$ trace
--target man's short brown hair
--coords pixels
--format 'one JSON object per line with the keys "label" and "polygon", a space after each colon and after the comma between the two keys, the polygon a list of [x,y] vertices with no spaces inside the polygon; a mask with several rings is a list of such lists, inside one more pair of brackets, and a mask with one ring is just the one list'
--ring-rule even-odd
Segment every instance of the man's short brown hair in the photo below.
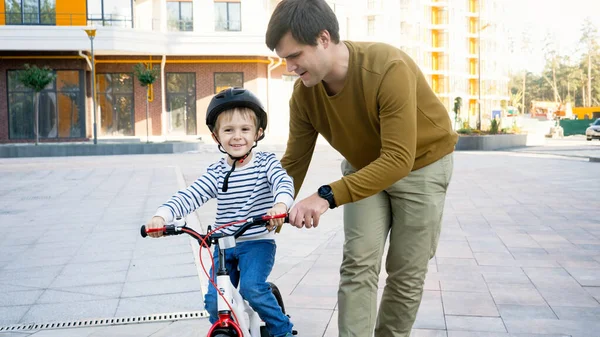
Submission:
{"label": "man's short brown hair", "polygon": [[291,32],[293,38],[301,44],[310,45],[317,45],[317,38],[323,30],[327,30],[331,36],[331,40],[335,43],[339,43],[339,26],[337,18],[330,6],[323,0],[282,0],[275,9],[270,19],[266,34],[266,44],[270,50],[274,50],[279,42],[287,32]]}

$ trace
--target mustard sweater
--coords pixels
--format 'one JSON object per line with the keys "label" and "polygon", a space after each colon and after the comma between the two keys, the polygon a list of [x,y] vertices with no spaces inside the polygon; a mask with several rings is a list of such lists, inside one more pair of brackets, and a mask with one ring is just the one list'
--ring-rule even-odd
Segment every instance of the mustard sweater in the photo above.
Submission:
{"label": "mustard sweater", "polygon": [[358,171],[331,183],[335,200],[338,206],[374,195],[406,176],[412,171],[432,163],[453,151],[459,135],[453,131],[448,112],[432,90],[415,62],[404,52],[387,44],[344,41],[349,50],[349,66],[343,89],[332,97],[327,94],[322,82],[311,88],[305,87],[300,80],[296,81],[290,104],[290,127],[287,148],[281,162],[283,167],[294,180],[296,196],[304,181],[319,133]]}

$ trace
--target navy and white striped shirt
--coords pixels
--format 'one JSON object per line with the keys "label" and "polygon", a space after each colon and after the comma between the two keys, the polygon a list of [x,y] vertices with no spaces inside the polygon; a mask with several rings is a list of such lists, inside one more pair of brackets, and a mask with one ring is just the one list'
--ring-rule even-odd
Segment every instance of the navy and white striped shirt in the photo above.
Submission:
{"label": "navy and white striped shirt", "polygon": [[[265,152],[256,152],[245,166],[235,169],[229,177],[228,188],[227,192],[222,191],[224,177],[232,169],[225,158],[209,166],[206,172],[191,185],[185,189],[179,191],[165,203],[159,207],[155,215],[163,217],[167,223],[171,223],[176,216],[187,216],[212,198],[217,198],[217,211],[215,227],[251,217],[264,215],[276,203],[284,203],[289,210],[293,202],[294,192],[293,180],[282,167],[274,154]],[[272,238],[274,231],[270,232],[263,226],[249,228],[238,240]],[[221,229],[224,233],[231,234],[239,228],[240,224]]]}

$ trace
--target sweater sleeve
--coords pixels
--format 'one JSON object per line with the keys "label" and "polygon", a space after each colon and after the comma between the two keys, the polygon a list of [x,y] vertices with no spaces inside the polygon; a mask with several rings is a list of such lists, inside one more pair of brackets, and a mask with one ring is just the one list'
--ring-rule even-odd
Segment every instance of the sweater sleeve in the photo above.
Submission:
{"label": "sweater sleeve", "polygon": [[186,188],[179,191],[166,202],[157,209],[155,216],[160,216],[164,218],[167,224],[171,223],[177,215],[184,217],[191,213],[200,207],[210,199],[217,197],[217,177],[218,177],[215,171],[216,164],[207,169],[207,172]]}
{"label": "sweater sleeve", "polygon": [[381,148],[379,157],[358,171],[332,183],[331,185],[337,206],[363,199],[379,192],[406,176],[410,173],[414,164],[416,149],[417,110],[417,99],[416,94],[417,78],[406,63],[401,60],[390,64],[383,76],[377,91],[377,100],[379,108]]}
{"label": "sweater sleeve", "polygon": [[271,188],[274,199],[274,204],[280,203],[284,203],[289,210],[293,204],[294,198],[294,187],[292,179],[282,167],[280,162],[276,159],[275,154],[269,153],[266,158],[267,172],[267,179]]}
{"label": "sweater sleeve", "polygon": [[306,116],[300,111],[292,98],[290,101],[290,112],[289,133],[286,151],[281,160],[281,165],[293,179],[295,191],[293,196],[297,195],[302,185],[309,167],[316,143],[318,134]]}

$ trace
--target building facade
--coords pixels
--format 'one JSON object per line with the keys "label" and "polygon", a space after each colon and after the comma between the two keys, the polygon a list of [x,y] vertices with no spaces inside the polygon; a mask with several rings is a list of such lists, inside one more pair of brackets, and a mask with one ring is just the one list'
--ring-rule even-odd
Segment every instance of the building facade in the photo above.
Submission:
{"label": "building facade", "polygon": [[352,40],[377,41],[385,42],[402,49],[414,58],[428,78],[430,85],[447,108],[454,120],[453,108],[455,99],[460,96],[462,103],[459,117],[461,121],[455,125],[460,128],[464,123],[476,126],[480,101],[483,128],[488,125],[493,111],[501,108],[501,100],[508,100],[509,63],[508,44],[506,40],[505,12],[500,0],[384,0],[342,1],[338,0],[337,5],[343,8],[344,19],[339,20],[345,24],[346,38]]}
{"label": "building facade", "polygon": [[[268,136],[272,139],[287,139],[288,102],[296,76],[286,72],[284,61],[266,47],[264,37],[268,20],[279,0],[0,0],[0,142],[32,142],[34,138],[34,92],[22,85],[16,75],[26,64],[50,67],[57,78],[41,92],[39,102],[39,128],[41,141],[80,141],[93,138],[95,117],[98,138],[125,137],[167,139],[207,137],[209,133],[204,122],[206,107],[214,94],[228,86],[243,86],[255,92],[263,102],[269,115]],[[386,42],[404,49],[421,65],[433,88],[451,112],[455,96],[463,99],[461,118],[474,125],[481,91],[482,120],[489,120],[490,113],[506,95],[508,79],[501,52],[504,47],[501,40],[502,28],[491,15],[501,10],[495,0],[363,0],[328,0],[339,19],[341,39]],[[133,67],[139,63],[159,70],[158,80],[148,87],[142,87],[135,77]],[[95,28],[95,36],[92,41],[84,31]]]}
{"label": "building facade", "polygon": [[[295,76],[285,73],[285,63],[265,46],[264,35],[269,16],[278,1],[246,0],[178,0],[0,0],[0,113],[0,142],[30,142],[35,138],[33,92],[18,81],[17,74],[26,64],[50,67],[56,74],[56,80],[41,92],[39,102],[39,128],[41,141],[79,141],[93,137],[94,105],[92,79],[92,61],[95,69],[97,137],[146,137],[148,127],[150,137],[162,138],[202,137],[210,134],[204,122],[206,108],[214,93],[229,86],[243,86],[255,92],[264,103],[270,118],[269,134],[284,135],[286,128],[274,126],[287,124],[287,102]],[[150,87],[142,87],[135,77],[133,69],[138,62],[157,69],[161,75]],[[84,30],[92,27],[96,29],[92,52],[92,42]],[[146,99],[148,95],[148,118],[146,118]]]}

